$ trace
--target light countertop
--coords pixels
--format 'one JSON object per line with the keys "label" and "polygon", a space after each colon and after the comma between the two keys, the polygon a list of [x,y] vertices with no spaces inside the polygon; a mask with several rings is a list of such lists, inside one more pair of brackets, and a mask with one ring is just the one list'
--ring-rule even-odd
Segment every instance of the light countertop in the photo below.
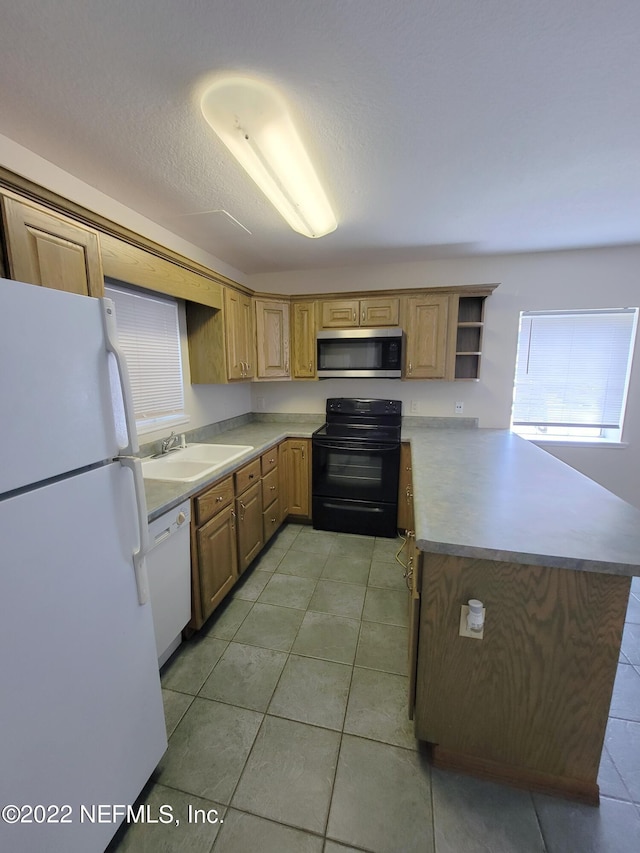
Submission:
{"label": "light countertop", "polygon": [[403,440],[411,441],[416,540],[419,550],[455,555],[622,575],[640,575],[640,511],[542,449],[506,430],[473,429],[455,430],[403,429]]}
{"label": "light countertop", "polygon": [[153,520],[165,512],[223,478],[246,463],[256,458],[273,446],[286,438],[310,438],[312,434],[324,421],[323,416],[318,416],[317,422],[293,422],[284,423],[254,422],[222,432],[214,437],[198,442],[213,444],[232,444],[253,446],[252,450],[211,474],[191,483],[162,481],[144,479],[149,522]]}

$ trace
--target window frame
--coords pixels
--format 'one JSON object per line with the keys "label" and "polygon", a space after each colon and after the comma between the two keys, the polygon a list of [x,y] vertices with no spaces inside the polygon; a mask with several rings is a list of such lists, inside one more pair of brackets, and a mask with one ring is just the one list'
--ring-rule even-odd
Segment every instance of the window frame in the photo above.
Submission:
{"label": "window frame", "polygon": [[[638,307],[615,308],[559,309],[521,311],[519,317],[517,350],[514,376],[510,426],[511,431],[530,441],[543,445],[606,447],[624,447],[628,445],[622,440],[628,395],[636,343],[639,311]],[[620,363],[624,362],[624,383],[619,412],[619,427],[608,424],[592,425],[567,424],[563,425],[543,424],[539,420],[527,424],[522,422],[522,415],[519,423],[514,423],[516,408],[516,398],[518,387],[518,375],[523,343],[530,347],[531,333],[523,340],[523,320],[537,316],[558,319],[565,317],[574,319],[582,315],[593,317],[603,315],[632,314],[628,351],[623,359],[617,359]],[[570,382],[572,376],[577,377],[577,372],[572,373],[568,362],[566,376]],[[623,378],[618,372],[618,382]]]}

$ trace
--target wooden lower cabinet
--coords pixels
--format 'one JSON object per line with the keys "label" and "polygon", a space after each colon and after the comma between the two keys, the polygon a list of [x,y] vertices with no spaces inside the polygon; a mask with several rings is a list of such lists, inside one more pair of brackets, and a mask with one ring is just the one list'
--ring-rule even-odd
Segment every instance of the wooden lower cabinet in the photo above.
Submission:
{"label": "wooden lower cabinet", "polygon": [[413,489],[412,472],[411,449],[409,443],[402,443],[401,447],[398,500],[398,516],[397,525],[399,529],[406,531],[414,529],[413,522]]}
{"label": "wooden lower cabinet", "polygon": [[194,592],[194,611],[192,623],[193,627],[200,627],[231,589],[238,576],[237,544],[236,535],[236,515],[233,504],[220,511],[195,532],[197,577]]}
{"label": "wooden lower cabinet", "polygon": [[245,570],[261,550],[264,544],[263,529],[262,500],[262,484],[258,482],[236,498],[238,553],[238,567],[240,574]]}
{"label": "wooden lower cabinet", "polygon": [[[415,709],[415,736],[430,743],[433,764],[518,786],[597,805],[599,796],[597,779],[615,676],[630,586],[630,577],[424,552],[421,585]],[[459,636],[460,607],[471,598],[481,599],[487,611],[482,640]]]}
{"label": "wooden lower cabinet", "polygon": [[286,500],[287,516],[302,520],[307,520],[311,518],[311,441],[307,439],[288,439],[284,442],[287,446],[284,452],[286,459]]}

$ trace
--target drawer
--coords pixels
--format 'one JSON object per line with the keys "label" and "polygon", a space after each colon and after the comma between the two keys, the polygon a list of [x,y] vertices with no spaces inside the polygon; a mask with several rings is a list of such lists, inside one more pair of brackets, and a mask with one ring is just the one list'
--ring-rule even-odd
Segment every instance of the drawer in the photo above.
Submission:
{"label": "drawer", "polygon": [[280,512],[279,503],[276,499],[268,509],[263,512],[263,536],[265,545],[267,543],[277,530],[280,524]]}
{"label": "drawer", "polygon": [[278,463],[278,449],[276,445],[272,449],[262,455],[261,460],[261,472],[263,477],[275,468]]}
{"label": "drawer", "polygon": [[279,494],[279,472],[277,467],[270,471],[267,475],[262,477],[262,491],[263,507],[266,508],[270,506],[272,502],[278,498]]}
{"label": "drawer", "polygon": [[261,472],[261,459],[257,458],[240,469],[235,474],[235,481],[236,495],[240,495],[246,489],[260,480]]}
{"label": "drawer", "polygon": [[233,478],[229,477],[214,486],[202,495],[195,498],[196,522],[197,526],[202,525],[211,518],[219,511],[231,503],[234,497]]}

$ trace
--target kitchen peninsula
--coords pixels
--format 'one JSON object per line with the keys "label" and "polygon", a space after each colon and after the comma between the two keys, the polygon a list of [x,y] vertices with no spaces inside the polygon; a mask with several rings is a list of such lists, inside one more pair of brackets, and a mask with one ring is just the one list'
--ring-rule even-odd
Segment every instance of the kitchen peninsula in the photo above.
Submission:
{"label": "kitchen peninsula", "polygon": [[[640,512],[583,475],[508,430],[415,430],[411,433],[416,549],[412,599],[416,736],[431,744],[433,763],[520,786],[597,804],[599,795],[596,781],[617,665],[631,576],[640,574]],[[487,612],[482,640],[459,636],[461,606],[472,598],[481,599]]]}

